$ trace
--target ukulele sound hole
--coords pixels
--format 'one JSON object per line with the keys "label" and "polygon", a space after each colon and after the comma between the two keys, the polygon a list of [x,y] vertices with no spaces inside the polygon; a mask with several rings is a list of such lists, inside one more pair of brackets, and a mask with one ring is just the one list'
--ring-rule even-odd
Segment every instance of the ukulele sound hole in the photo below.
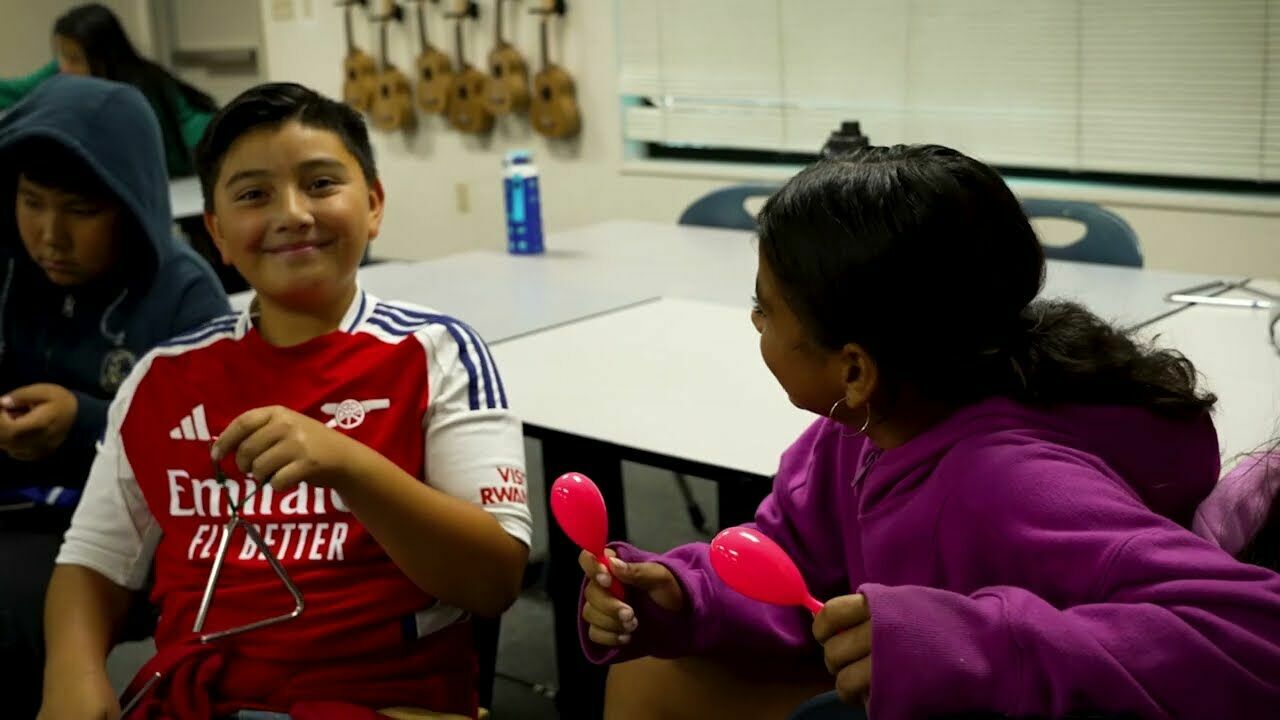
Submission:
{"label": "ukulele sound hole", "polygon": [[348,70],[348,80],[354,83],[357,79],[357,73],[353,70]]}
{"label": "ukulele sound hole", "polygon": [[503,68],[499,65],[495,65],[492,70],[492,73],[494,77],[499,79],[503,77]]}
{"label": "ukulele sound hole", "polygon": [[552,93],[550,87],[545,87],[541,89],[540,94],[544,102],[550,102],[552,98]]}
{"label": "ukulele sound hole", "polygon": [[383,85],[381,88],[381,94],[383,98],[389,98],[391,94],[389,86]]}
{"label": "ukulele sound hole", "polygon": [[460,85],[458,89],[458,98],[464,101],[468,99],[468,89],[464,86]]}
{"label": "ukulele sound hole", "polygon": [[422,71],[422,76],[425,81],[431,82],[433,78],[433,74],[430,68],[424,68]]}

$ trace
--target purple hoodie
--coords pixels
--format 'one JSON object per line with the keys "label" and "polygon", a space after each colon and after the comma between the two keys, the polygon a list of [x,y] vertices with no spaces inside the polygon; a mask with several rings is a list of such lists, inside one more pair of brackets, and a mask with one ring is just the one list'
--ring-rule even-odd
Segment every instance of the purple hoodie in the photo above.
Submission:
{"label": "purple hoodie", "polygon": [[[899,448],[883,452],[827,419],[816,420],[783,456],[772,494],[759,506],[755,526],[791,554],[814,595],[823,599],[861,591],[872,613],[874,670],[870,706],[876,720],[892,720],[971,711],[993,711],[1016,717],[1053,716],[1085,710],[1145,717],[1274,718],[1280,707],[1280,575],[1238,561],[1187,529],[1197,505],[1212,489],[1219,469],[1216,435],[1210,420],[1178,423],[1136,408],[1083,406],[1035,409],[1004,399],[990,399],[963,409]],[[639,622],[630,645],[618,651],[593,644],[580,625],[583,649],[594,663],[617,662],[643,655],[765,655],[779,664],[819,656],[807,611],[752,602],[723,585],[710,567],[706,544],[685,545],[659,556],[621,544],[613,546],[626,562],[658,561],[672,570],[686,592],[686,611],[670,614],[633,590],[629,595]]]}

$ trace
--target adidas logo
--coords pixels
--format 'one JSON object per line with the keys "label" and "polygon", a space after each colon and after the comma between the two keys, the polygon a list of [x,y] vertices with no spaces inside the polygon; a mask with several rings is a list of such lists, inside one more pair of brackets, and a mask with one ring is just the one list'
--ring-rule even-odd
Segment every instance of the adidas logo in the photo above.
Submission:
{"label": "adidas logo", "polygon": [[200,403],[190,413],[182,418],[179,425],[170,431],[169,438],[177,440],[188,440],[209,441],[213,439],[208,429],[204,406]]}

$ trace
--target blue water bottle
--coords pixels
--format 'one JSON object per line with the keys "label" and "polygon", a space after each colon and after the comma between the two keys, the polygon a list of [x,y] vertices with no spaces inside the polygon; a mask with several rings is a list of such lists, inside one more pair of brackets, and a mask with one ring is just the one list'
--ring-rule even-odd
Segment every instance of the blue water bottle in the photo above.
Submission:
{"label": "blue water bottle", "polygon": [[543,235],[537,168],[533,165],[530,151],[520,150],[507,153],[504,163],[504,192],[507,221],[508,249],[511,254],[539,254],[544,252]]}

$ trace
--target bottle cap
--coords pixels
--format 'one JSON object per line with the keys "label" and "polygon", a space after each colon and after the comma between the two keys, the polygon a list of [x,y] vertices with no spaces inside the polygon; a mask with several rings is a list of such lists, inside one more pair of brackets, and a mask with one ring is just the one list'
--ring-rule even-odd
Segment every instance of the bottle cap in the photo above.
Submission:
{"label": "bottle cap", "polygon": [[861,132],[859,121],[844,121],[839,128],[831,133],[820,153],[822,157],[828,158],[850,152],[870,145],[870,139]]}
{"label": "bottle cap", "polygon": [[504,164],[511,165],[529,164],[532,160],[532,153],[528,150],[515,150],[507,153],[504,160]]}

